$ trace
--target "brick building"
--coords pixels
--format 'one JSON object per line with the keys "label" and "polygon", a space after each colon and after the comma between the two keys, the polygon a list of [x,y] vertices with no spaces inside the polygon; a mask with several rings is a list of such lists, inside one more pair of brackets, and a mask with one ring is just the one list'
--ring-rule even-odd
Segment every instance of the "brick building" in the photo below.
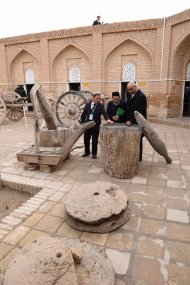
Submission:
{"label": "brick building", "polygon": [[13,90],[19,84],[26,84],[28,91],[35,82],[39,82],[44,90],[55,98],[69,90],[87,90],[91,92],[99,92],[111,98],[111,91],[120,91],[123,98],[126,98],[126,86],[129,81],[135,80],[148,99],[148,112],[150,116],[163,117],[175,117],[190,116],[190,8],[180,13],[167,18],[128,22],[116,23],[60,30],[0,39],[0,91]]}

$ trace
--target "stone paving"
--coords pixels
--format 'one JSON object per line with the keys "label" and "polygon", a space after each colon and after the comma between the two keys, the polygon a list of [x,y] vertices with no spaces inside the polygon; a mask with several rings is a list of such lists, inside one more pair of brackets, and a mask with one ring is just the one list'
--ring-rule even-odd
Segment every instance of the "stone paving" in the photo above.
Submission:
{"label": "stone paving", "polygon": [[[28,243],[43,235],[50,236],[63,236],[85,240],[104,248],[113,265],[116,275],[116,285],[190,285],[190,229],[189,225],[190,213],[189,207],[190,193],[190,129],[152,123],[151,124],[165,142],[170,156],[173,160],[172,164],[166,164],[165,159],[157,154],[146,140],[144,140],[143,160],[139,165],[137,175],[131,179],[118,179],[107,176],[102,167],[100,147],[98,153],[98,159],[94,160],[90,157],[82,158],[83,148],[76,148],[68,159],[54,173],[46,173],[38,171],[27,171],[23,169],[23,164],[16,161],[15,153],[33,142],[33,132],[32,119],[26,127],[23,120],[16,123],[6,121],[0,131],[0,160],[1,178],[4,183],[17,190],[30,192],[35,195],[19,208],[3,219],[0,224],[0,238],[1,242],[0,253],[0,266],[2,277],[9,262],[15,254],[18,254],[21,248]],[[69,227],[64,221],[64,195],[72,186],[95,181],[108,181],[118,185],[128,194],[129,204],[132,214],[130,221],[120,228],[108,234],[99,234],[80,232]],[[82,145],[82,137],[77,144]]]}

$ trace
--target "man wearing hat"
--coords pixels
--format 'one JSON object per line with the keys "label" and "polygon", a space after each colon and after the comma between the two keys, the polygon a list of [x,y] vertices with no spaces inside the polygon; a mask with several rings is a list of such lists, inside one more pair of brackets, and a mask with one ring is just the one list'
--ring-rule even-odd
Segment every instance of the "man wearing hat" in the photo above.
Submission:
{"label": "man wearing hat", "polygon": [[112,121],[115,123],[125,123],[126,121],[126,113],[127,103],[125,101],[121,100],[119,92],[112,92],[112,99],[109,103],[108,101],[107,109],[107,113]]}

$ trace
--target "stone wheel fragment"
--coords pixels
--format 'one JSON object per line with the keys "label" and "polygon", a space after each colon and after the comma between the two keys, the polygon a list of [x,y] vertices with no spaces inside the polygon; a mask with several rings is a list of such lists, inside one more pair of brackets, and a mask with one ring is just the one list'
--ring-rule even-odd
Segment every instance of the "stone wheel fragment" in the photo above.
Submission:
{"label": "stone wheel fragment", "polygon": [[[102,284],[107,285],[114,285],[115,277],[112,265],[110,261],[105,254],[103,250],[99,249],[95,246],[87,242],[83,241],[69,239],[63,238],[41,237],[30,244],[25,246],[19,253],[19,254],[12,259],[5,273],[4,280],[4,285],[24,285],[28,284],[35,285],[62,285],[60,284],[69,285],[98,285]],[[82,258],[80,263],[74,264],[71,254],[72,248],[80,247],[82,251]]]}

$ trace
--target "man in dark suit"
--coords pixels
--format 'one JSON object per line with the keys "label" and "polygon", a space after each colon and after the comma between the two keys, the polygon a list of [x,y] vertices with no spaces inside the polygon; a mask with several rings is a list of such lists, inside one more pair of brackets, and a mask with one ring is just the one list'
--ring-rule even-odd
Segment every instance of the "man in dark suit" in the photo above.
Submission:
{"label": "man in dark suit", "polygon": [[119,92],[112,92],[112,101],[109,101],[107,105],[107,113],[112,121],[115,123],[125,123],[126,121],[126,111],[127,105],[125,101],[121,100],[121,98]]}
{"label": "man in dark suit", "polygon": [[100,16],[97,16],[97,18],[93,23],[93,25],[100,25],[101,24],[100,20]]}
{"label": "man in dark suit", "polygon": [[103,115],[105,119],[108,123],[113,123],[109,118],[109,117],[105,110],[104,106],[100,103],[101,99],[101,95],[98,93],[96,93],[92,95],[92,101],[87,103],[82,113],[81,118],[81,124],[87,122],[91,121],[93,120],[96,124],[93,128],[87,129],[84,133],[84,139],[85,151],[82,157],[85,157],[90,155],[90,140],[92,137],[92,158],[95,159],[97,158],[97,149],[99,133],[99,130],[101,122],[101,115]]}
{"label": "man in dark suit", "polygon": [[[137,124],[134,113],[134,111],[138,111],[140,113],[147,119],[147,100],[145,95],[137,86],[134,82],[129,82],[127,86],[127,91],[129,95],[128,98],[129,98],[127,102],[127,119],[126,124],[127,126],[131,126],[133,124]],[[142,141],[142,137],[141,135],[140,146],[139,161],[142,161],[142,147],[143,143]]]}

